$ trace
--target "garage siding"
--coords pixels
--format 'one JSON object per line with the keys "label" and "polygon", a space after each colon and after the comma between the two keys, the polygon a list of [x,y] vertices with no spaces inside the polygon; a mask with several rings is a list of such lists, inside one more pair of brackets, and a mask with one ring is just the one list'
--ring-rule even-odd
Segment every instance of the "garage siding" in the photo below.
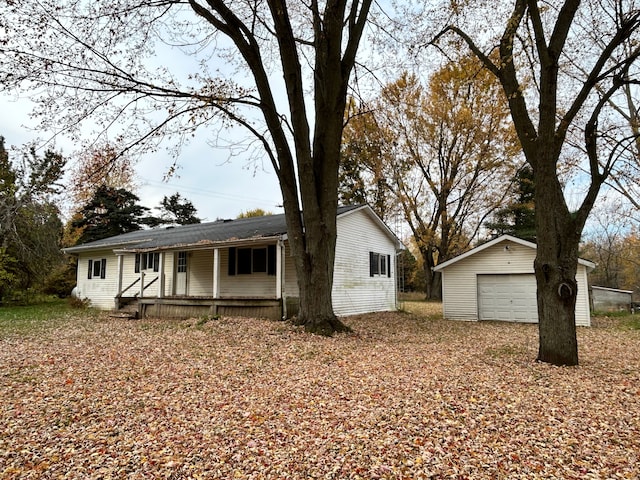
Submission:
{"label": "garage siding", "polygon": [[[536,254],[536,249],[508,240],[504,240],[475,254],[470,255],[457,262],[447,266],[442,270],[443,290],[443,311],[444,317],[449,319],[474,321],[481,319],[479,301],[478,277],[485,275],[534,275],[533,266]],[[578,294],[576,306],[576,325],[583,326],[590,326],[587,274],[587,268],[579,263],[576,278],[578,285]],[[529,283],[535,286],[535,278],[530,278]],[[537,305],[536,303],[535,319],[537,323]]]}
{"label": "garage siding", "polygon": [[504,241],[489,248],[477,255],[472,255],[457,263],[452,264],[443,270],[443,311],[445,318],[475,321],[479,318],[477,298],[478,288],[476,274],[520,274],[533,273],[533,261],[535,257],[535,251],[528,247],[509,241]]}

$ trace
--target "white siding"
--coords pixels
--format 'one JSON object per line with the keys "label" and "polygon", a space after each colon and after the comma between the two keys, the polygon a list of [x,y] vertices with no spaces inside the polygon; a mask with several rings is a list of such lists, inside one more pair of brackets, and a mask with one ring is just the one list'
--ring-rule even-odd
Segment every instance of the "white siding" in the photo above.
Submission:
{"label": "white siding", "polygon": [[213,297],[213,249],[197,250],[188,252],[187,265],[188,278],[187,279],[187,292],[188,296],[201,297]]}
{"label": "white siding", "polygon": [[591,326],[590,317],[590,309],[588,291],[588,277],[587,268],[583,265],[579,264],[577,269],[576,280],[578,284],[578,291],[576,303],[576,325],[581,326]]}
{"label": "white siding", "polygon": [[[135,271],[135,253],[123,254],[123,266],[122,289],[126,289],[140,278],[140,273]],[[164,296],[172,295],[173,289],[173,252],[166,252],[164,256],[165,265],[164,270],[165,283]],[[159,280],[157,280],[144,291],[144,297],[150,297],[157,296],[160,284]],[[141,286],[139,280],[133,286],[124,292],[123,296],[128,297],[139,296]],[[152,269],[144,270],[144,281],[146,286],[155,278],[159,277],[159,272],[154,272]],[[113,297],[118,293],[114,291]]]}
{"label": "white siding", "polygon": [[[396,310],[395,268],[395,245],[392,239],[383,231],[379,227],[364,210],[357,210],[341,216],[337,220],[337,238],[334,274],[334,283],[332,292],[334,312],[338,315],[347,315],[378,311]],[[390,276],[384,275],[370,276],[369,251],[390,256]]]}
{"label": "white siding", "polygon": [[509,241],[504,241],[485,250],[462,260],[447,267],[442,271],[443,289],[443,313],[446,318],[460,320],[478,320],[477,289],[476,274],[512,274],[533,273],[533,261],[535,257],[535,251],[528,247]]}
{"label": "white siding", "polygon": [[[443,314],[447,319],[478,321],[478,293],[477,276],[484,274],[534,274],[533,264],[537,253],[533,248],[513,242],[509,240],[505,240],[475,254],[469,256],[444,268],[442,272],[443,296]],[[590,320],[588,302],[587,271],[585,265],[578,265],[578,269],[576,279],[578,283],[578,295],[576,309],[576,325],[590,326]]]}
{"label": "white siding", "polygon": [[[88,298],[91,302],[91,306],[100,309],[111,309],[115,307],[115,299],[117,284],[117,256],[111,251],[98,251],[78,256],[77,285],[80,298]],[[104,279],[100,278],[88,278],[88,264],[89,260],[99,261],[106,258],[106,275]]]}
{"label": "white siding", "polygon": [[284,273],[284,291],[286,297],[299,297],[299,289],[297,281],[297,274],[295,268],[295,264],[288,241],[285,242],[284,257],[285,272]]}

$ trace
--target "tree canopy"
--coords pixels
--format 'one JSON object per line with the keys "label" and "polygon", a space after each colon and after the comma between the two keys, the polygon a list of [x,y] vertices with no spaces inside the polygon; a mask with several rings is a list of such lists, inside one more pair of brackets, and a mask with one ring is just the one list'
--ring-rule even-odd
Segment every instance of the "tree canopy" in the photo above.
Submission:
{"label": "tree canopy", "polygon": [[61,179],[66,161],[59,153],[48,150],[41,156],[37,155],[35,148],[31,147],[16,159],[11,159],[5,145],[5,140],[0,135],[0,300],[3,293],[15,288],[25,289],[42,283],[51,268],[61,261],[60,240],[62,233],[62,226],[55,198],[62,190]]}
{"label": "tree canopy", "polygon": [[[124,140],[124,152],[147,151],[172,134],[179,144],[203,126],[237,124],[246,129],[270,161],[279,181],[300,294],[299,322],[308,330],[326,335],[345,328],[333,312],[331,296],[335,251],[339,152],[348,87],[373,0],[332,0],[295,3],[282,0],[253,1],[191,0],[187,2],[120,0],[116,3],[45,0],[38,2],[10,2],[1,21],[11,25],[11,35],[2,38],[3,47],[0,53],[0,85],[5,89],[29,88],[39,102],[37,110],[44,126],[76,134],[87,119],[96,126],[96,135],[106,137],[111,130]],[[189,73],[184,75],[167,66],[154,67],[153,56],[161,49],[172,56],[171,65],[180,57],[188,66]],[[209,68],[217,59],[220,69]]]}
{"label": "tree canopy", "polygon": [[[472,5],[471,10],[457,11],[452,23],[434,40],[440,42],[449,33],[462,40],[500,82],[508,100],[512,119],[524,154],[533,171],[535,189],[537,254],[534,266],[537,284],[539,335],[538,360],[558,365],[575,365],[579,362],[575,321],[577,290],[576,275],[580,237],[603,184],[615,168],[619,148],[624,148],[626,133],[619,128],[619,117],[612,107],[612,101],[629,85],[636,84],[638,71],[635,65],[640,52],[637,46],[640,10],[633,0],[591,1],[570,0],[541,3],[528,0],[513,0],[510,5]],[[580,200],[568,202],[565,189],[567,172],[577,167],[585,183]],[[480,31],[472,18],[491,18],[493,29]]]}
{"label": "tree canopy", "polygon": [[124,189],[109,187],[104,185],[97,188],[92,198],[82,208],[79,212],[79,216],[72,221],[73,227],[80,229],[82,232],[78,240],[79,244],[98,240],[142,229],[145,224],[148,209],[138,204],[139,198],[134,194]]}
{"label": "tree canopy", "polygon": [[153,216],[146,218],[145,223],[150,226],[155,226],[171,224],[184,225],[201,223],[201,219],[196,216],[197,210],[191,201],[185,198],[178,192],[168,196],[164,196],[158,208],[160,215],[156,217]]}
{"label": "tree canopy", "polygon": [[384,213],[390,211],[400,212],[411,231],[414,243],[420,254],[426,280],[426,298],[436,299],[441,297],[440,274],[432,271],[437,264],[465,251],[477,235],[488,215],[500,206],[519,159],[516,136],[508,119],[508,108],[499,85],[491,74],[472,56],[448,63],[431,77],[426,89],[415,75],[404,73],[395,81],[384,86],[377,98],[350,119],[343,146],[343,178],[350,180],[342,185],[344,190],[372,196],[369,201]]}

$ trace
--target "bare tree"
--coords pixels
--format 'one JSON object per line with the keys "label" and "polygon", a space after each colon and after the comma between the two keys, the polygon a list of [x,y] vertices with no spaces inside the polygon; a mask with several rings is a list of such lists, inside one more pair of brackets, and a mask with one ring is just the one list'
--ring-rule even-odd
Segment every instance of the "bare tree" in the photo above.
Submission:
{"label": "bare tree", "polygon": [[426,89],[416,76],[405,72],[397,80],[386,85],[370,106],[371,110],[354,117],[350,128],[345,130],[345,145],[349,147],[351,164],[367,166],[374,206],[386,199],[380,190],[392,198],[411,231],[414,242],[421,256],[425,277],[426,299],[441,299],[441,273],[433,271],[433,267],[468,249],[489,214],[499,207],[509,190],[508,186],[517,166],[519,154],[515,133],[508,119],[508,109],[499,85],[491,74],[472,56],[447,64],[432,76]]}
{"label": "bare tree", "polygon": [[[538,360],[558,365],[578,365],[578,349],[575,324],[576,280],[579,241],[586,221],[602,186],[611,173],[617,157],[614,151],[603,157],[599,148],[607,130],[604,125],[610,110],[608,101],[630,82],[630,69],[638,57],[638,48],[626,52],[624,46],[629,39],[637,40],[640,12],[633,0],[551,1],[543,4],[533,0],[514,0],[512,9],[501,20],[502,29],[496,37],[490,38],[489,31],[474,36],[472,26],[461,21],[445,29],[438,38],[450,31],[462,38],[473,52],[499,80],[509,101],[512,118],[527,161],[533,169],[535,186],[537,254],[534,266],[538,290],[539,342]],[[573,151],[567,137],[577,138],[578,132],[582,132],[582,144],[588,176],[582,197],[575,208],[567,202],[561,171],[570,167],[582,153]],[[596,31],[602,42],[590,42],[584,31]],[[500,18],[500,9],[492,7],[492,13],[483,18]],[[496,59],[491,58],[490,53],[498,54]]]}
{"label": "bare tree", "polygon": [[[156,140],[175,133],[180,140],[219,119],[245,127],[269,159],[279,179],[291,247],[299,283],[300,305],[298,320],[310,331],[325,334],[346,328],[333,313],[331,297],[336,230],[338,162],[348,84],[373,0],[338,0],[295,2],[280,0],[119,0],[108,2],[41,0],[32,2],[13,1],[3,7],[1,24],[11,25],[11,35],[0,33],[0,83],[5,87],[34,87],[40,94],[39,111],[44,119],[53,119],[75,134],[84,119],[93,120],[97,136],[124,122],[121,135],[129,140],[127,150],[146,148]],[[156,50],[170,47],[169,65],[152,68]],[[192,73],[182,75],[171,66],[182,61]],[[212,73],[211,64],[220,67]]]}

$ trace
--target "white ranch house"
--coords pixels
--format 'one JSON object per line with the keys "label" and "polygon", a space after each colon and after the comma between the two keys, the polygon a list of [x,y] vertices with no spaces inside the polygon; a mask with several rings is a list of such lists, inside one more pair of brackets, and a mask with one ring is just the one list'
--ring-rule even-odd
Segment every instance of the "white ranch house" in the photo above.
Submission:
{"label": "white ranch house", "polygon": [[[277,319],[295,316],[298,306],[298,288],[294,264],[290,252],[284,214],[136,231],[68,248],[64,252],[78,257],[77,296],[90,300],[92,306],[106,310],[119,309],[128,304],[135,306],[136,315],[184,318],[202,315],[229,315],[256,316]],[[337,240],[333,292],[333,309],[340,316],[378,311],[388,311],[397,309],[396,286],[396,253],[403,245],[368,205],[339,207],[337,219]]]}
{"label": "white ranch house", "polygon": [[[536,244],[508,235],[503,235],[439,265],[433,269],[442,273],[443,302],[443,316],[448,319],[473,321],[484,320],[496,320],[531,323],[538,323],[538,317],[536,293],[537,289],[534,271],[534,263],[536,252]],[[576,278],[578,289],[576,308],[576,326],[591,326],[590,314],[589,293],[587,273],[594,268],[596,264],[580,258]]]}

